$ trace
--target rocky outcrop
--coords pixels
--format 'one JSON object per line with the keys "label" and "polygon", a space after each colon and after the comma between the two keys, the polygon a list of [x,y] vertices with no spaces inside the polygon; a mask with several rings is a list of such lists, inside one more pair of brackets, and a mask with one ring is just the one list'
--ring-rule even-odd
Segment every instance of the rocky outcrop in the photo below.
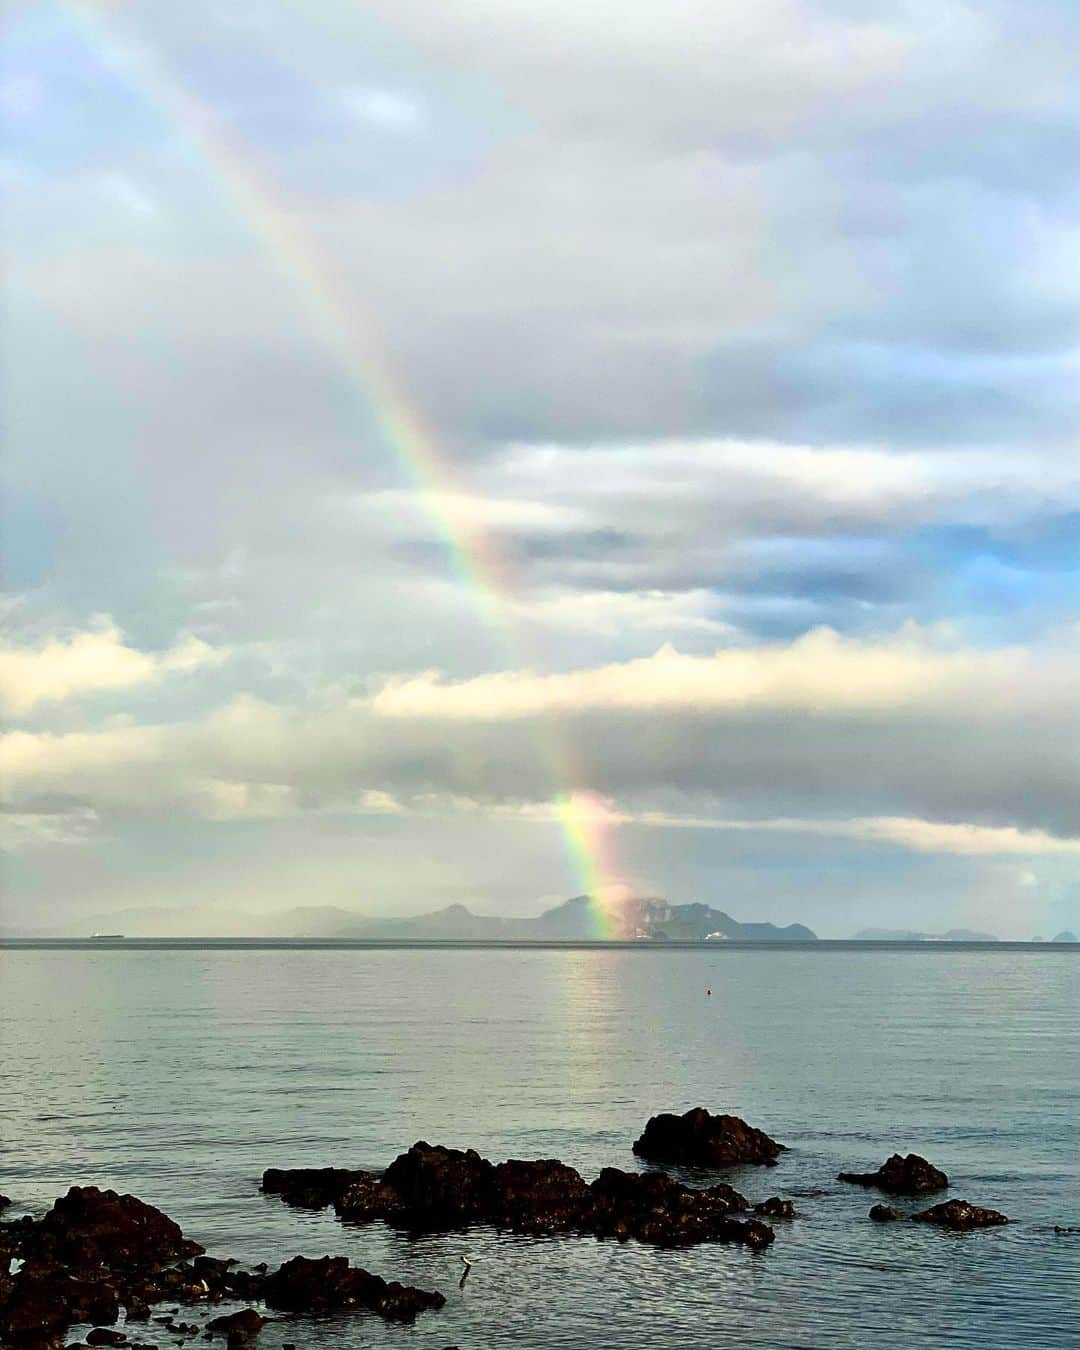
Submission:
{"label": "rocky outcrop", "polygon": [[[333,1203],[344,1223],[365,1223],[380,1220],[406,1231],[429,1232],[486,1224],[513,1232],[547,1234],[591,1234],[601,1238],[631,1239],[658,1246],[684,1246],[707,1241],[730,1241],[760,1249],[773,1242],[773,1230],[756,1219],[741,1220],[732,1216],[749,1208],[746,1198],[726,1184],[694,1190],[661,1173],[630,1173],[608,1167],[590,1184],[574,1169],[556,1159],[510,1160],[496,1165],[473,1150],[458,1150],[419,1142],[393,1161],[384,1173],[351,1173],[352,1180]],[[290,1174],[276,1173],[271,1188],[287,1198],[291,1194]]]}
{"label": "rocky outcrop", "polygon": [[759,1251],[772,1243],[775,1236],[771,1227],[755,1219],[740,1221],[730,1217],[734,1210],[747,1208],[745,1198],[726,1185],[697,1190],[684,1186],[662,1173],[630,1173],[607,1167],[589,1188],[593,1198],[591,1210],[586,1213],[584,1226],[600,1237],[632,1238],[643,1243],[665,1247],[687,1246],[709,1241],[735,1242]]}
{"label": "rocky outcrop", "polygon": [[633,1145],[633,1153],[652,1161],[677,1165],[724,1167],[740,1164],[774,1165],[779,1154],[786,1147],[738,1117],[730,1115],[714,1115],[699,1107],[681,1115],[665,1113],[650,1118],[642,1134]]}
{"label": "rocky outcrop", "polygon": [[289,1312],[322,1312],[354,1307],[366,1308],[389,1320],[412,1321],[420,1311],[442,1308],[446,1300],[443,1295],[384,1280],[358,1267],[352,1267],[346,1257],[327,1257],[312,1260],[298,1255],[265,1279],[263,1294],[268,1307]]}
{"label": "rocky outcrop", "polygon": [[[0,1345],[25,1350],[52,1350],[63,1345],[63,1335],[73,1323],[90,1323],[100,1330],[87,1336],[86,1344],[122,1344],[127,1334],[109,1332],[124,1308],[129,1325],[149,1319],[151,1305],[164,1301],[189,1307],[230,1298],[248,1300],[295,1295],[290,1307],[364,1307],[396,1320],[407,1320],[424,1308],[441,1306],[443,1296],[390,1283],[348,1264],[347,1258],[327,1258],[306,1281],[314,1287],[321,1269],[322,1301],[302,1302],[305,1266],[291,1263],[269,1276],[264,1265],[251,1271],[234,1270],[235,1262],[207,1257],[200,1245],[185,1238],[179,1226],[163,1212],[133,1196],[89,1187],[73,1187],[40,1221],[26,1218],[0,1226]],[[233,1345],[251,1341],[263,1319],[252,1309],[232,1325],[218,1327]],[[165,1328],[192,1336],[199,1328],[168,1322]],[[14,1275],[8,1274],[13,1256],[23,1263]]]}
{"label": "rocky outcrop", "polygon": [[899,1221],[903,1216],[893,1206],[885,1204],[876,1204],[869,1210],[869,1218],[880,1223]]}
{"label": "rocky outcrop", "polygon": [[981,1228],[1006,1224],[1010,1221],[1006,1215],[991,1209],[978,1207],[965,1200],[953,1199],[912,1215],[913,1221],[931,1224],[954,1231],[968,1231]]}
{"label": "rocky outcrop", "polygon": [[875,1187],[891,1194],[904,1195],[915,1195],[948,1188],[948,1176],[919,1155],[909,1154],[905,1157],[894,1153],[876,1172],[868,1173],[840,1172],[837,1180],[868,1187]]}
{"label": "rocky outcrop", "polygon": [[81,1269],[103,1267],[116,1271],[134,1271],[161,1266],[171,1261],[203,1253],[201,1245],[185,1239],[180,1227],[163,1212],[133,1196],[93,1187],[73,1186],[38,1223],[27,1219],[11,1227],[19,1231],[23,1257]]}

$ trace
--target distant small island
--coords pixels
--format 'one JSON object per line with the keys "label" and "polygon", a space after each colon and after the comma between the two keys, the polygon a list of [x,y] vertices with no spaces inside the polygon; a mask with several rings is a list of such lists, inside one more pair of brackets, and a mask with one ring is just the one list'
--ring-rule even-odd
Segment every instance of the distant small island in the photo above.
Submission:
{"label": "distant small island", "polygon": [[923,942],[995,942],[1000,940],[997,936],[989,933],[961,928],[951,929],[941,933],[934,933],[911,930],[876,928],[867,928],[854,933],[853,941]]}

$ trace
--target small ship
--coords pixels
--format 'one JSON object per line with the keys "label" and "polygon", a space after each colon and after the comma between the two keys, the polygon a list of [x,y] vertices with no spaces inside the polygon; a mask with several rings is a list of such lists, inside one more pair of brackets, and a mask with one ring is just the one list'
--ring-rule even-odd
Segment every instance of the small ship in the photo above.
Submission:
{"label": "small ship", "polygon": [[115,941],[124,940],[125,935],[117,933],[95,933],[90,936],[90,941]]}

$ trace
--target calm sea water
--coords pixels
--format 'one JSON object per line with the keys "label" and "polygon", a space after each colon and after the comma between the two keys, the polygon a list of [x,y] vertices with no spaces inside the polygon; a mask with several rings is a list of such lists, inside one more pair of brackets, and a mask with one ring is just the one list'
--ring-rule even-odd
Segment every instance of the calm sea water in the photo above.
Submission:
{"label": "calm sea water", "polygon": [[[991,1346],[1065,1347],[1080,1343],[1080,1235],[1054,1235],[1053,1224],[1080,1225],[1080,955],[1067,951],[145,951],[0,951],[0,1186],[22,1210],[40,1211],[73,1182],[115,1186],[159,1205],[214,1254],[275,1263],[296,1254],[344,1254],[379,1273],[446,1292],[448,1307],[403,1329],[364,1315],[267,1326],[260,1344],[345,1347],[830,1347]],[[409,1241],[379,1226],[346,1230],[330,1214],[293,1211],[257,1190],[265,1166],[338,1164],[378,1168],[417,1139],[476,1148],[491,1158],[559,1156],[592,1177],[603,1165],[636,1166],[629,1147],[650,1113],[700,1104],[743,1115],[792,1147],[777,1167],[726,1174],[753,1199],[791,1195],[803,1217],[777,1226],[777,1243],[763,1255],[717,1245],[672,1252],[584,1239],[528,1240],[481,1231]],[[895,1149],[922,1151],[954,1178],[952,1194],[1003,1209],[1018,1221],[1005,1229],[952,1237],[914,1225],[873,1225],[866,1213],[878,1195],[835,1182],[840,1168],[873,1168]],[[457,1288],[462,1252],[475,1262],[465,1289]]]}

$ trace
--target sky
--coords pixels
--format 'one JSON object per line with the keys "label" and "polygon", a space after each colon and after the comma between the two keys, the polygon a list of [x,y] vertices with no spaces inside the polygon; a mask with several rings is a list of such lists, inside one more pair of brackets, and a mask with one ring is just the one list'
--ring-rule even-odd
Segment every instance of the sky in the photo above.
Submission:
{"label": "sky", "polygon": [[3,926],[73,930],[125,909],[197,910],[200,931],[245,931],[255,914],[315,904],[389,915],[464,903],[480,913],[529,914],[583,890],[655,894],[843,937],[864,926],[982,929],[1020,939],[1080,924],[1080,9],[1066,1],[646,0],[465,0],[35,3],[8,5],[0,167],[4,205],[2,778]]}

